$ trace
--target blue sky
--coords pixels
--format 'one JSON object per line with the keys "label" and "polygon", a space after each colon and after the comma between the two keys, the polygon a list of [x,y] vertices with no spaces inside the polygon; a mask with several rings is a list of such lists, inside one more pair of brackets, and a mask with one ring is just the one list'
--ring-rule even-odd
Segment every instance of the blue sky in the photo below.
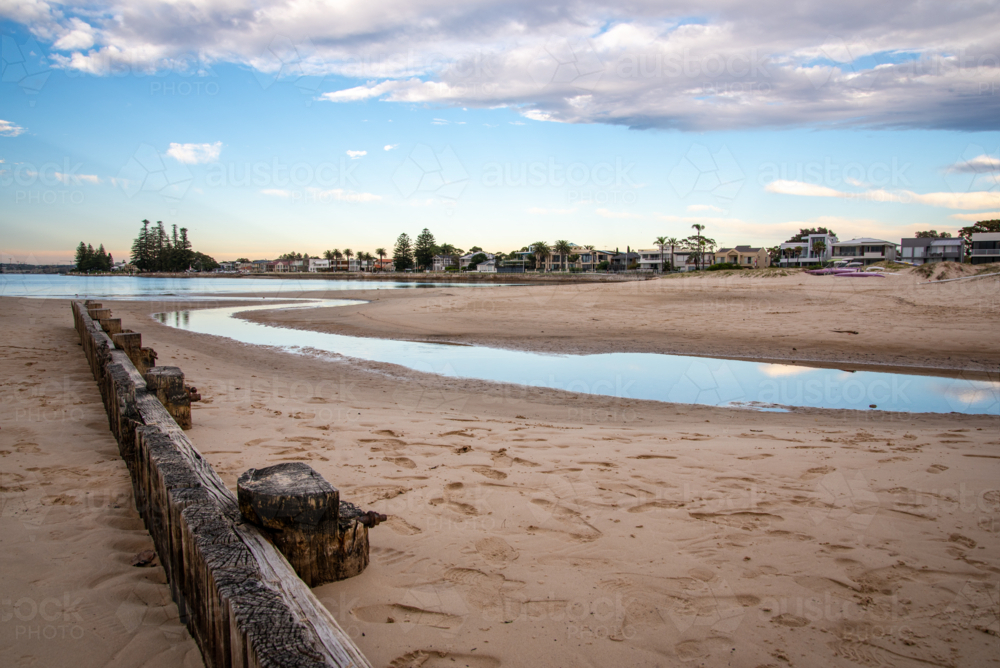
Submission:
{"label": "blue sky", "polygon": [[[363,9],[274,3],[245,35],[206,9],[173,15],[152,0],[120,7],[106,3],[57,8],[32,2],[0,8],[4,71],[0,88],[0,252],[5,260],[66,261],[80,240],[105,246],[122,259],[143,217],[188,227],[196,248],[221,259],[270,257],[291,250],[314,254],[330,248],[390,249],[398,233],[430,228],[440,242],[509,252],[537,240],[562,239],[609,248],[650,247],[657,235],[688,237],[697,221],[722,245],[779,243],[803,226],[826,225],[845,239],[864,235],[896,240],[919,229],[953,230],[977,220],[1000,217],[1000,65],[996,21],[959,13],[944,20],[893,15],[834,27],[819,5],[796,26],[775,12],[768,32],[725,3],[695,20],[690,7],[581,5],[570,18],[546,14],[534,5],[500,4],[496,12],[459,11],[437,2],[407,5],[410,16],[381,17]],[[950,43],[941,35],[968,28],[967,43]]]}

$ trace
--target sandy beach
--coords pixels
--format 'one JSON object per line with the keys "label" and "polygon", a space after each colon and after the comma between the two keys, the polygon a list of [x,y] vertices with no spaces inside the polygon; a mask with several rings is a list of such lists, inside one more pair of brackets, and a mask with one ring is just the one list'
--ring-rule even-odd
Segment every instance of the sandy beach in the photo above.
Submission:
{"label": "sandy beach", "polygon": [[[428,375],[394,366],[285,353],[167,327],[149,317],[171,303],[109,302],[110,308],[159,353],[158,364],[180,366],[204,398],[194,406],[192,440],[232,490],[241,472],[285,461],[306,461],[341,491],[342,498],[390,516],[371,533],[371,565],[361,576],[314,590],[375,666],[984,666],[1000,664],[1000,417],[801,409],[777,413],[601,397]],[[372,337],[471,344],[560,353],[653,352],[956,373],[998,381],[1000,304],[997,278],[928,285],[907,272],[891,278],[858,280],[793,275],[774,278],[705,275],[629,283],[309,293],[316,297],[364,299],[350,307],[257,313],[252,318],[272,325]],[[129,482],[75,334],[67,301],[5,298],[0,427],[3,487],[0,662],[4,665],[199,666],[200,654],[178,619],[158,565],[132,567],[132,558],[152,544],[131,504]],[[61,626],[68,637],[49,638],[47,628]]]}

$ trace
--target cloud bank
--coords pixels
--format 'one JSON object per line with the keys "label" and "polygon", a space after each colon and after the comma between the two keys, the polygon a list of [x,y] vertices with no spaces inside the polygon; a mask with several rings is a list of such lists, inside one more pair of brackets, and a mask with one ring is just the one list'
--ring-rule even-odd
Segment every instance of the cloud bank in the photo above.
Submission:
{"label": "cloud bank", "polygon": [[[881,4],[858,0],[844,0],[834,5],[816,0],[797,3],[794,12],[778,0],[695,2],[691,0],[627,0],[620,3],[487,0],[475,3],[427,0],[329,4],[296,0],[261,0],[252,4],[225,0],[196,0],[180,3],[158,0],[83,0],[69,4],[24,0],[0,4],[0,17],[19,22],[50,48],[55,66],[100,75],[171,70],[196,72],[218,61],[250,66],[263,84],[316,77],[315,94],[330,102],[351,103],[372,99],[466,107],[508,107],[532,120],[697,131],[749,128],[822,127],[918,128],[978,131],[1000,129],[1000,5],[994,0],[972,3],[929,3],[912,0]],[[345,86],[322,81],[326,74],[349,78],[355,83]]]}
{"label": "cloud bank", "polygon": [[214,162],[218,160],[222,147],[222,141],[211,144],[206,143],[200,144],[186,143],[188,144],[171,143],[166,154],[178,161],[185,164],[198,164]]}

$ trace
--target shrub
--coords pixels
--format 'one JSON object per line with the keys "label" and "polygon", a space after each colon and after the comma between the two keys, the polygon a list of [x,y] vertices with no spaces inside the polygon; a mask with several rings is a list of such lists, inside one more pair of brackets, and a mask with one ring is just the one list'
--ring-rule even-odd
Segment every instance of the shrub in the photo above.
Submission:
{"label": "shrub", "polygon": [[742,268],[739,264],[726,262],[721,262],[709,266],[704,269],[708,271],[729,270],[739,270]]}

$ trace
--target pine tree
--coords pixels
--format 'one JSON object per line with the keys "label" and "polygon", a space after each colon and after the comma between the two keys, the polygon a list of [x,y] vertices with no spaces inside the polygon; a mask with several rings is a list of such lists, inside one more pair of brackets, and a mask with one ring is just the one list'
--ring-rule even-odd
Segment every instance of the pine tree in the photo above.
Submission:
{"label": "pine tree", "polygon": [[150,271],[152,267],[150,249],[150,220],[144,219],[139,234],[133,243],[131,253],[131,261],[139,271]]}
{"label": "pine tree", "polygon": [[86,271],[87,250],[85,244],[81,241],[77,247],[75,256],[76,272],[82,272]]}
{"label": "pine tree", "polygon": [[417,238],[415,243],[414,254],[417,267],[428,268],[432,265],[436,242],[433,234],[425,227]]}
{"label": "pine tree", "polygon": [[400,272],[413,268],[414,261],[412,245],[410,237],[404,231],[397,239],[394,249],[394,254],[393,256],[395,271]]}
{"label": "pine tree", "polygon": [[180,230],[180,240],[177,248],[177,252],[179,256],[180,270],[185,271],[191,266],[193,259],[192,245],[188,237],[188,229],[183,226]]}

